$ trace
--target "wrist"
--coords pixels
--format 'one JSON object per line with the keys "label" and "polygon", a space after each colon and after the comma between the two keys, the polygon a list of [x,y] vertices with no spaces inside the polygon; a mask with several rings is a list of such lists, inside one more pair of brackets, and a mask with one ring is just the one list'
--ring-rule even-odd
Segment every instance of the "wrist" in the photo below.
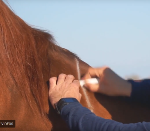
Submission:
{"label": "wrist", "polygon": [[121,96],[125,96],[130,97],[131,95],[132,87],[131,83],[130,83],[126,80],[124,80],[122,84],[121,91],[120,89],[120,94]]}
{"label": "wrist", "polygon": [[60,114],[63,107],[69,104],[78,103],[79,103],[77,99],[75,98],[61,98],[55,105],[54,103],[55,107],[55,111],[56,110],[58,114]]}

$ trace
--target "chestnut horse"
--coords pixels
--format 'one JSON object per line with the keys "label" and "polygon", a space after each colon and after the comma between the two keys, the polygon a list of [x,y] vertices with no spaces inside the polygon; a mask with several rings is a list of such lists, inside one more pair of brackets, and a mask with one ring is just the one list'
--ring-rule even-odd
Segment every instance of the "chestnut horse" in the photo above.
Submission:
{"label": "chestnut horse", "polygon": [[[82,76],[88,69],[90,66],[81,60],[74,54],[67,50],[56,45],[54,40],[52,36],[48,33],[37,29],[35,29],[28,25],[20,18],[12,12],[2,0],[0,0],[0,120],[15,120],[16,124],[16,128],[0,128],[1,130],[30,131],[47,131],[51,130],[58,131],[65,131],[69,130],[65,122],[61,118],[54,110],[50,104],[48,98],[48,87],[47,82],[50,77],[57,76],[61,73],[72,74],[78,79],[78,75],[76,67],[76,58],[79,62],[80,70]],[[79,89],[82,95],[81,104],[89,109],[99,116],[107,119],[111,119],[125,123],[143,121],[150,121],[150,116],[149,109],[145,107],[135,103],[130,103],[123,100],[119,98],[115,98],[109,97],[102,95],[89,92],[82,88]]]}

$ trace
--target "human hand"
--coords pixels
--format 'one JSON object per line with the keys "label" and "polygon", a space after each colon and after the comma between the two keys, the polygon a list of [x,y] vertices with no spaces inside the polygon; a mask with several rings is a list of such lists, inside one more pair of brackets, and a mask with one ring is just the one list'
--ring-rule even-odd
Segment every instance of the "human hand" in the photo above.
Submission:
{"label": "human hand", "polygon": [[[111,68],[106,67],[102,67],[100,68],[89,68],[88,72],[86,73],[82,79],[85,80],[85,82],[86,84],[84,86],[89,90],[93,92],[97,92],[102,93],[106,95],[113,96],[130,96],[131,94],[131,84],[125,80],[123,79],[110,69]],[[86,83],[86,81],[86,79],[92,78],[95,77],[100,79],[99,84],[93,84]]]}
{"label": "human hand", "polygon": [[72,75],[60,74],[58,78],[58,81],[56,77],[53,77],[49,79],[50,86],[49,89],[49,98],[51,103],[54,108],[55,108],[54,104],[55,104],[62,98],[76,98],[80,103],[81,95],[79,92],[79,87],[80,85],[78,80],[74,80],[74,76]]}

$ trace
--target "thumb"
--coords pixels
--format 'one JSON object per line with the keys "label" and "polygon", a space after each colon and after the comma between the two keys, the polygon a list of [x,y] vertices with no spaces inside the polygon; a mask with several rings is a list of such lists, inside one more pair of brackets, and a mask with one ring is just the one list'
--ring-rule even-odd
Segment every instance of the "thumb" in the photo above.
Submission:
{"label": "thumb", "polygon": [[88,71],[81,79],[84,80],[91,78],[90,74],[89,73]]}
{"label": "thumb", "polygon": [[90,67],[87,72],[82,78],[83,80],[95,77],[99,77],[99,68],[94,68]]}

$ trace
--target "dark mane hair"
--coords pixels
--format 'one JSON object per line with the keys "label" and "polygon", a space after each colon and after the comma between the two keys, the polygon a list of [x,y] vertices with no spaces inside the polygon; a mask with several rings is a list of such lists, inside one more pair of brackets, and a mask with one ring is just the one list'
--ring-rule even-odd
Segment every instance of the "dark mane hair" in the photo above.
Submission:
{"label": "dark mane hair", "polygon": [[[77,56],[69,51],[59,47],[60,46],[56,45],[52,35],[44,31],[42,31],[38,29],[33,28],[27,24],[20,18],[11,11],[5,4],[2,0],[0,0],[0,78],[3,82],[4,86],[6,86],[2,88],[9,88],[10,92],[15,90],[20,92],[22,96],[28,103],[33,110],[33,106],[38,106],[40,108],[36,108],[40,111],[41,115],[44,115],[44,111],[48,113],[48,108],[44,106],[46,105],[45,102],[40,98],[48,98],[48,94],[47,92],[47,96],[43,96],[43,92],[47,91],[47,87],[46,82],[50,76],[50,64],[52,64],[50,59],[48,57],[54,53],[53,51],[62,52],[64,56],[65,55],[73,58]],[[35,113],[35,108],[34,111]]]}

